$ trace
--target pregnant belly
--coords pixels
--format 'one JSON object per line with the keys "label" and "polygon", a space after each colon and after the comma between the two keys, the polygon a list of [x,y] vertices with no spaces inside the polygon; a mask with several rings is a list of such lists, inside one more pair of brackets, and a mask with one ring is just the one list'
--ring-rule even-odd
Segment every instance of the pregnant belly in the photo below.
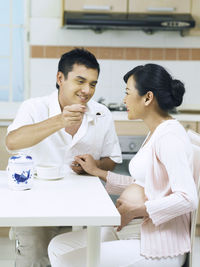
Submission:
{"label": "pregnant belly", "polygon": [[146,200],[146,198],[144,192],[144,188],[142,186],[135,184],[131,184],[123,191],[119,198],[120,199],[124,199],[124,200],[140,204],[143,204]]}
{"label": "pregnant belly", "polygon": [[[119,231],[118,232],[116,227],[115,231],[117,236],[119,240],[136,239],[140,239],[140,226],[143,220],[142,218],[138,217],[136,218],[135,218]],[[126,201],[134,203],[143,204],[146,200],[145,194],[144,193],[144,189],[142,186],[135,184],[131,184],[123,191],[119,198],[120,199],[126,200]]]}

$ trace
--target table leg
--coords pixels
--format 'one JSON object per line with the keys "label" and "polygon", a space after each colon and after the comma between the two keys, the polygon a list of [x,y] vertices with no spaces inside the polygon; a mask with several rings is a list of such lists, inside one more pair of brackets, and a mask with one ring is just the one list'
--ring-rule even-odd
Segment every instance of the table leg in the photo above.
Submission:
{"label": "table leg", "polygon": [[88,226],[87,229],[87,267],[99,267],[100,255],[100,245],[101,241],[100,236],[101,228],[98,226]]}

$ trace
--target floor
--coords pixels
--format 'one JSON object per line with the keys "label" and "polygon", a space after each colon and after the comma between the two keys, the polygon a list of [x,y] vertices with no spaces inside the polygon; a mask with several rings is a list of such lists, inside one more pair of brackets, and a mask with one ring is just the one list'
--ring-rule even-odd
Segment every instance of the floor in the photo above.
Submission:
{"label": "floor", "polygon": [[[1,237],[0,240],[0,267],[13,267],[15,266],[14,262],[15,246],[15,241],[11,241],[6,237]],[[197,267],[199,266],[200,258],[200,237],[196,237],[196,239],[194,251],[194,259],[193,266],[191,267]]]}

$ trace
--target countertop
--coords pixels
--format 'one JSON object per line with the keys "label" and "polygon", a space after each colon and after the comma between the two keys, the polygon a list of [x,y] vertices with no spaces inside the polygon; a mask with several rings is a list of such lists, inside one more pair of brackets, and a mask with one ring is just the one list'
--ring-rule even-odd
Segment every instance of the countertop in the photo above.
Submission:
{"label": "countertop", "polygon": [[[200,114],[186,114],[179,113],[175,114],[171,114],[172,117],[180,121],[195,121],[193,122],[199,121],[200,123]],[[116,111],[112,112],[112,113],[114,121],[131,121],[129,120],[128,119],[127,112],[119,111]],[[134,120],[133,121],[134,123]]]}
{"label": "countertop", "polygon": [[[180,121],[199,122],[200,122],[200,114],[187,114],[180,113],[176,114],[172,114],[172,117]],[[113,111],[112,113],[114,121],[129,121],[131,120],[128,120],[127,112],[123,111]],[[13,113],[12,115],[5,116],[7,115],[0,116],[0,126],[8,126],[12,121],[14,117]],[[133,122],[136,120],[131,121]],[[139,119],[138,121],[140,121]]]}

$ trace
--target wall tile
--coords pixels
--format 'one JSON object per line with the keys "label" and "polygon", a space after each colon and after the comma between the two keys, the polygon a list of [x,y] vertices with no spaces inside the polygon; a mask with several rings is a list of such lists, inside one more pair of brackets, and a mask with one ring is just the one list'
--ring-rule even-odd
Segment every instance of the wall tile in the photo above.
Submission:
{"label": "wall tile", "polygon": [[125,59],[131,60],[136,59],[136,60],[139,59],[139,48],[126,48],[125,51]]}
{"label": "wall tile", "polygon": [[99,59],[112,59],[112,49],[114,48],[110,47],[99,47]]}
{"label": "wall tile", "polygon": [[58,59],[40,59],[36,58],[38,59],[31,59],[30,64],[31,69],[30,78],[31,82],[30,87],[30,97],[35,97],[47,95],[52,93],[56,88],[56,76],[58,63]]}
{"label": "wall tile", "polygon": [[58,47],[56,46],[45,46],[44,49],[45,57],[48,58],[56,58],[58,54],[57,49],[58,51]]}
{"label": "wall tile", "polygon": [[60,58],[63,54],[68,52],[74,48],[75,47],[69,46],[58,46],[57,53],[57,58]]}
{"label": "wall tile", "polygon": [[200,49],[193,49],[191,50],[192,54],[192,60],[200,60]]}
{"label": "wall tile", "polygon": [[30,43],[33,45],[42,45],[55,46],[59,45],[59,35],[60,23],[60,19],[54,18],[40,18],[34,19],[36,18],[31,18],[30,23]]}
{"label": "wall tile", "polygon": [[[200,60],[200,49],[182,48],[132,48],[120,47],[119,48],[113,47],[96,47],[86,46],[82,48],[87,49],[93,53],[98,59],[104,59],[125,60],[123,59],[130,60],[186,60]],[[60,58],[61,55],[77,47],[81,48],[80,46],[36,46],[32,45],[31,48],[31,58]]]}
{"label": "wall tile", "polygon": [[151,51],[151,59],[154,60],[163,60],[164,58],[164,49],[162,48],[152,48]]}
{"label": "wall tile", "polygon": [[190,49],[177,49],[177,51],[178,55],[177,53],[178,60],[190,60],[191,59],[190,56]]}
{"label": "wall tile", "polygon": [[119,48],[113,47],[112,50],[112,59],[125,59],[125,48]]}
{"label": "wall tile", "polygon": [[164,59],[167,60],[177,60],[177,49],[173,48],[166,48],[165,51],[165,55]]}
{"label": "wall tile", "polygon": [[86,49],[90,51],[90,52],[96,56],[96,58],[99,58],[99,48],[97,47],[92,47],[88,46],[84,48],[86,48]]}
{"label": "wall tile", "polygon": [[139,59],[142,60],[150,60],[151,58],[151,48],[139,48]]}
{"label": "wall tile", "polygon": [[[130,60],[200,60],[200,49],[184,48],[135,48],[117,47],[119,48],[113,47],[100,47],[87,46],[81,47],[87,49],[93,53],[98,59],[104,59],[125,60],[123,59]],[[32,45],[31,48],[31,58],[60,58],[61,55],[77,47],[81,48],[80,46],[36,46]]]}
{"label": "wall tile", "polygon": [[44,55],[44,51],[45,47],[43,46],[32,46],[31,49],[31,57],[34,58],[41,58],[46,57]]}
{"label": "wall tile", "polygon": [[31,12],[31,16],[34,17],[49,17],[47,18],[54,17],[60,17],[61,15],[61,9],[62,1],[54,0],[32,0],[31,3],[31,8],[30,6]]}

